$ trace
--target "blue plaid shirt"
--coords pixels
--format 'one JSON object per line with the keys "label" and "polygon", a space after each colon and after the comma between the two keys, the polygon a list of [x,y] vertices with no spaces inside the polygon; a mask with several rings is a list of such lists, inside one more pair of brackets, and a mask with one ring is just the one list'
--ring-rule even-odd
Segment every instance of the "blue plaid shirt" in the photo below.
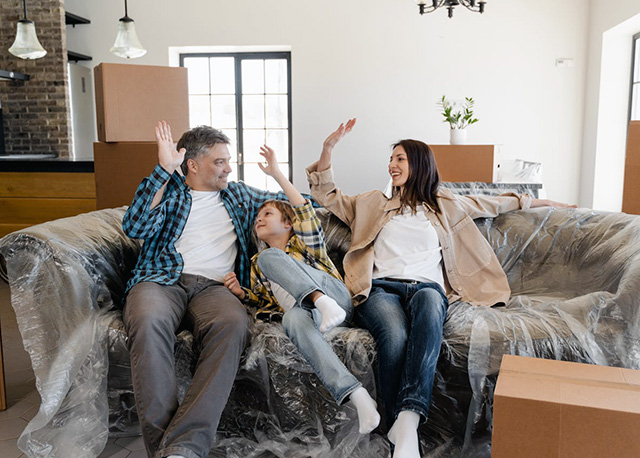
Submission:
{"label": "blue plaid shirt", "polygon": [[[143,281],[149,281],[169,285],[177,282],[184,268],[183,258],[175,248],[175,243],[182,233],[191,209],[192,198],[184,177],[176,172],[170,174],[157,164],[150,176],[144,179],[137,189],[132,203],[124,216],[123,223],[124,232],[130,237],[145,240],[131,278],[127,284],[127,292],[136,284]],[[240,182],[229,182],[228,187],[221,191],[221,198],[232,220],[238,240],[238,253],[236,261],[236,270],[240,284],[246,287],[250,286],[250,258],[255,250],[250,241],[252,228],[258,209],[263,202],[271,199],[288,200],[283,192],[275,193],[257,189]],[[161,202],[154,208],[150,209],[155,194],[166,182],[166,186]]]}

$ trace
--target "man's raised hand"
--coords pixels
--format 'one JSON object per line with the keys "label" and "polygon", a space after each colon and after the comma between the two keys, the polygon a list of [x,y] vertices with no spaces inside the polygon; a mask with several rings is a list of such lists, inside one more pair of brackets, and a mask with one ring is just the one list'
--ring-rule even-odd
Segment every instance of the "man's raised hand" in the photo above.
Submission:
{"label": "man's raised hand", "polygon": [[159,121],[156,127],[155,131],[158,148],[158,157],[159,163],[167,172],[172,173],[177,169],[178,169],[184,160],[186,149],[182,148],[178,151],[176,150],[176,146],[173,141],[169,124],[164,121]]}

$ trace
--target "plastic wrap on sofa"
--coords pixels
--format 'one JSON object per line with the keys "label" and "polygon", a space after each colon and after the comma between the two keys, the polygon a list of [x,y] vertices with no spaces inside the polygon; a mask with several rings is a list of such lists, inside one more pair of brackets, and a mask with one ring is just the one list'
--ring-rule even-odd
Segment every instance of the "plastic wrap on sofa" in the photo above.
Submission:
{"label": "plastic wrap on sofa", "polygon": [[[490,456],[493,393],[502,354],[515,354],[640,369],[638,298],[640,294],[640,218],[619,213],[599,213],[583,209],[560,210],[544,208],[508,213],[496,218],[476,221],[506,270],[513,293],[507,306],[486,308],[458,302],[450,305],[428,423],[421,428],[421,440],[425,457]],[[30,355],[43,405],[19,440],[19,447],[30,456],[98,456],[109,436],[138,434],[124,330],[120,310],[124,286],[137,257],[139,242],[128,239],[119,227],[125,209],[111,209],[51,222],[13,233],[0,240],[0,269],[10,285],[12,302],[25,347]],[[356,413],[348,403],[338,407],[276,323],[254,323],[251,344],[246,351],[211,456],[247,457],[270,456],[387,456],[390,446],[379,430],[368,436],[358,435]],[[375,389],[375,344],[366,330],[340,328],[327,335],[336,352],[372,393]],[[197,352],[192,346],[191,333],[181,332],[176,347],[176,368],[182,392],[187,388]],[[349,231],[333,217],[322,216],[332,259],[338,263],[349,244]]]}

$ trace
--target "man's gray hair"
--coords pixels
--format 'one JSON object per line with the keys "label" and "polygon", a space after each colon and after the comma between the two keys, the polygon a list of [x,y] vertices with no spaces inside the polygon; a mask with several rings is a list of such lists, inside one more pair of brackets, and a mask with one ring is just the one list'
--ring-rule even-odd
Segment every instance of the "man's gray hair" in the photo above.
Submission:
{"label": "man's gray hair", "polygon": [[230,143],[228,136],[221,131],[212,127],[203,125],[191,129],[184,133],[177,144],[177,149],[186,148],[186,153],[181,168],[185,177],[188,173],[187,160],[192,159],[196,160],[200,157],[207,153],[210,148],[219,143],[226,144]]}

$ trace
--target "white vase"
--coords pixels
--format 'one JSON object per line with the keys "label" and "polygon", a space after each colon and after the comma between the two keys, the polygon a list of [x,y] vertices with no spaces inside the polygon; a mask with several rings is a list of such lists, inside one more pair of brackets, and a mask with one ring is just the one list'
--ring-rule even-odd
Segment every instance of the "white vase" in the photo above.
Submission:
{"label": "white vase", "polygon": [[462,129],[452,128],[450,131],[450,144],[453,145],[461,145],[466,143],[467,132],[466,129]]}

